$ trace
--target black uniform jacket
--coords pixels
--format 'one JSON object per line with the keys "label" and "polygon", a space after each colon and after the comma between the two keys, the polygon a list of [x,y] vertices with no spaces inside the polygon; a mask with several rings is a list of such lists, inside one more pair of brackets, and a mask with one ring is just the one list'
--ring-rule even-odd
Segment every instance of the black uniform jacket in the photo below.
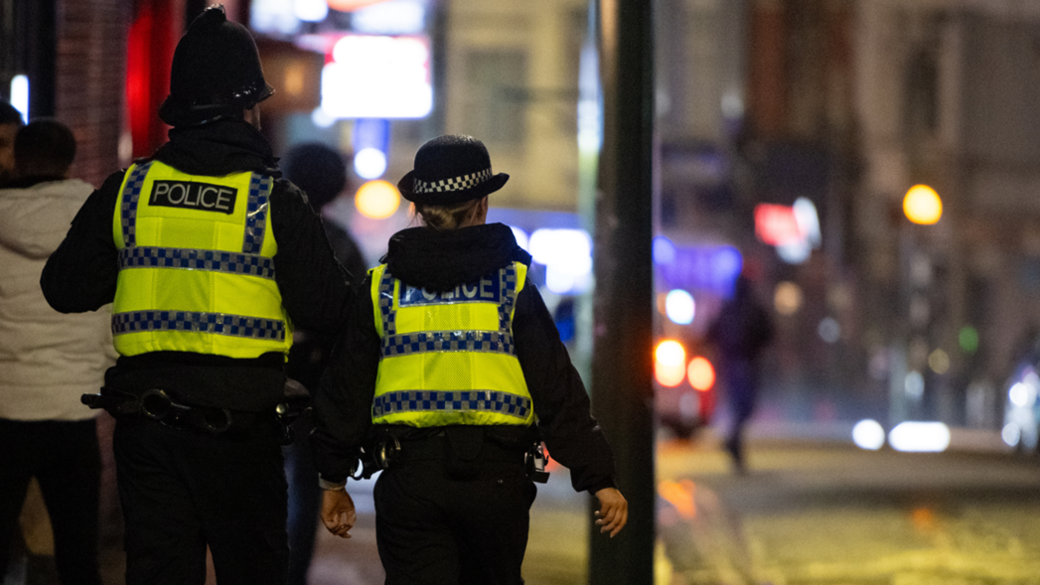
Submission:
{"label": "black uniform jacket", "polygon": [[[602,488],[615,486],[613,454],[596,420],[591,416],[588,396],[538,290],[529,280],[518,296],[513,323],[514,347],[533,401],[540,437],[546,442],[550,456],[569,468],[575,490],[594,492]],[[319,471],[323,479],[336,483],[344,481],[371,426],[371,413],[381,349],[371,297],[369,276],[359,288],[350,319],[351,327],[342,334],[322,381],[322,389],[316,401],[316,431],[311,437]],[[530,264],[530,255],[518,247],[510,229],[501,223],[438,232],[424,227],[407,229],[392,236],[385,259],[390,274],[407,284],[433,291],[444,291],[491,273],[515,260]],[[422,429],[394,426],[402,432],[423,433]],[[497,432],[508,432],[510,428],[492,427]]]}
{"label": "black uniform jacket", "polygon": [[[170,130],[170,141],[157,150],[153,158],[191,175],[218,176],[247,171],[258,172],[276,178],[270,198],[271,221],[278,248],[274,259],[276,280],[284,306],[294,326],[315,331],[338,332],[344,328],[353,293],[348,284],[350,277],[337,263],[317,215],[311,209],[302,191],[280,175],[268,141],[256,128],[239,119],[224,119],[201,125]],[[284,382],[284,355],[275,351],[250,360],[183,352],[156,352],[121,358],[106,377],[106,385],[127,390],[158,388],[167,390],[186,403],[254,411],[267,409],[281,400]],[[114,173],[88,199],[75,218],[63,243],[48,260],[40,281],[45,296],[52,308],[64,313],[93,311],[114,300],[118,271],[118,254],[112,235],[113,216],[125,170]]]}

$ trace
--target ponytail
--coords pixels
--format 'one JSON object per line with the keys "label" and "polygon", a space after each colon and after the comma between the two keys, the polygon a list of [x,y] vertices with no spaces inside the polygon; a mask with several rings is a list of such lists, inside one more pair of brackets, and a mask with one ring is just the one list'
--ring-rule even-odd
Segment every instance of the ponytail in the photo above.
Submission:
{"label": "ponytail", "polygon": [[479,203],[481,199],[477,199],[450,206],[413,203],[415,216],[419,216],[425,226],[438,231],[451,230],[458,228],[472,214],[474,209]]}

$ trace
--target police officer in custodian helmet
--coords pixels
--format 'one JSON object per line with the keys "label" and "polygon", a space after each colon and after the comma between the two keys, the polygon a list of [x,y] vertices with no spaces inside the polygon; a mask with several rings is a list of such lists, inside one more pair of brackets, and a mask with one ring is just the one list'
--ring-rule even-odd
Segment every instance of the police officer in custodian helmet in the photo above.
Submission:
{"label": "police officer in custodian helmet", "polygon": [[204,584],[208,546],[219,583],[284,583],[287,565],[286,486],[282,455],[286,393],[285,363],[295,326],[315,331],[340,331],[352,297],[345,273],[336,262],[318,218],[299,189],[280,176],[270,145],[260,131],[260,103],[274,92],[264,79],[256,46],[246,28],[228,21],[220,5],[198,15],[175,48],[169,94],[158,114],[170,126],[169,140],[152,155],[111,176],[89,197],[42,274],[41,285],[51,306],[65,313],[91,311],[111,302],[114,345],[120,356],[98,395],[84,395],[84,402],[111,411],[117,418],[114,441],[119,494],[125,521],[126,583]]}
{"label": "police officer in custodian helmet", "polygon": [[588,397],[539,292],[527,277],[531,256],[518,246],[508,225],[486,223],[489,194],[502,188],[509,175],[493,174],[486,146],[472,137],[451,135],[428,141],[416,154],[414,169],[398,183],[403,195],[413,203],[423,225],[393,235],[383,264],[371,271],[356,299],[350,325],[331,360],[316,402],[317,431],[311,436],[324,493],[322,518],[330,532],[346,538],[356,518],[353,503],[344,488],[348,475],[363,477],[382,469],[374,489],[378,548],[388,584],[519,584],[536,481],[545,477],[538,468],[540,440],[544,440],[552,456],[570,469],[573,487],[597,497],[600,530],[614,536],[627,522],[627,502],[615,486],[612,452],[590,411]]}

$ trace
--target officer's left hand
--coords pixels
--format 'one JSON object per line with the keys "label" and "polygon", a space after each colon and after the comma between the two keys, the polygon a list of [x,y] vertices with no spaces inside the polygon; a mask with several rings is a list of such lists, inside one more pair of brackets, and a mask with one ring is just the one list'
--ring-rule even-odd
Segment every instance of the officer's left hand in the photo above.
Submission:
{"label": "officer's left hand", "polygon": [[321,518],[327,529],[333,534],[342,538],[350,538],[349,531],[356,522],[356,512],[352,497],[343,489],[337,490],[324,490]]}
{"label": "officer's left hand", "polygon": [[611,539],[620,532],[627,522],[627,501],[617,488],[604,488],[599,490],[595,494],[600,504],[600,509],[595,512],[597,519],[595,524],[599,526],[601,533],[609,532]]}

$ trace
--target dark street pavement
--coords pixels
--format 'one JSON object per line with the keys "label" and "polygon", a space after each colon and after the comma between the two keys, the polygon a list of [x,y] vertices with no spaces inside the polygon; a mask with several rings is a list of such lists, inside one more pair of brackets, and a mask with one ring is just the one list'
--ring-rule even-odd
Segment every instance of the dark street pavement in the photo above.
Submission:
{"label": "dark street pavement", "polygon": [[[1013,585],[1040,584],[1040,460],[1007,452],[994,434],[955,431],[950,452],[938,454],[899,453],[891,450],[864,451],[852,446],[846,427],[767,427],[752,427],[747,474],[736,475],[710,429],[690,443],[661,439],[657,447],[657,542],[655,560],[656,585],[877,585],[958,584]],[[549,484],[541,485],[532,511],[530,540],[524,568],[527,585],[584,585],[588,563],[587,495],[572,492],[566,469],[554,468]],[[320,528],[310,579],[312,585],[378,585],[384,580],[376,548],[371,489],[375,481],[350,484],[360,517],[349,541],[333,537]],[[105,552],[106,583],[121,583],[121,560],[117,550]]]}
{"label": "dark street pavement", "polygon": [[[735,475],[711,432],[691,443],[662,440],[657,448],[658,518],[656,583],[676,585],[711,584],[833,585],[928,584],[1040,584],[1040,462],[1005,452],[994,435],[956,432],[950,452],[939,454],[899,453],[886,448],[876,452],[855,448],[841,427],[811,430],[760,427],[752,430],[747,474]],[[528,585],[584,585],[587,559],[586,496],[572,493],[566,471],[557,469],[548,484],[541,487],[532,514],[532,526],[524,573]],[[361,518],[350,542],[322,534],[311,576],[312,585],[354,584],[373,585],[382,582],[372,527],[370,484],[353,487]]]}

